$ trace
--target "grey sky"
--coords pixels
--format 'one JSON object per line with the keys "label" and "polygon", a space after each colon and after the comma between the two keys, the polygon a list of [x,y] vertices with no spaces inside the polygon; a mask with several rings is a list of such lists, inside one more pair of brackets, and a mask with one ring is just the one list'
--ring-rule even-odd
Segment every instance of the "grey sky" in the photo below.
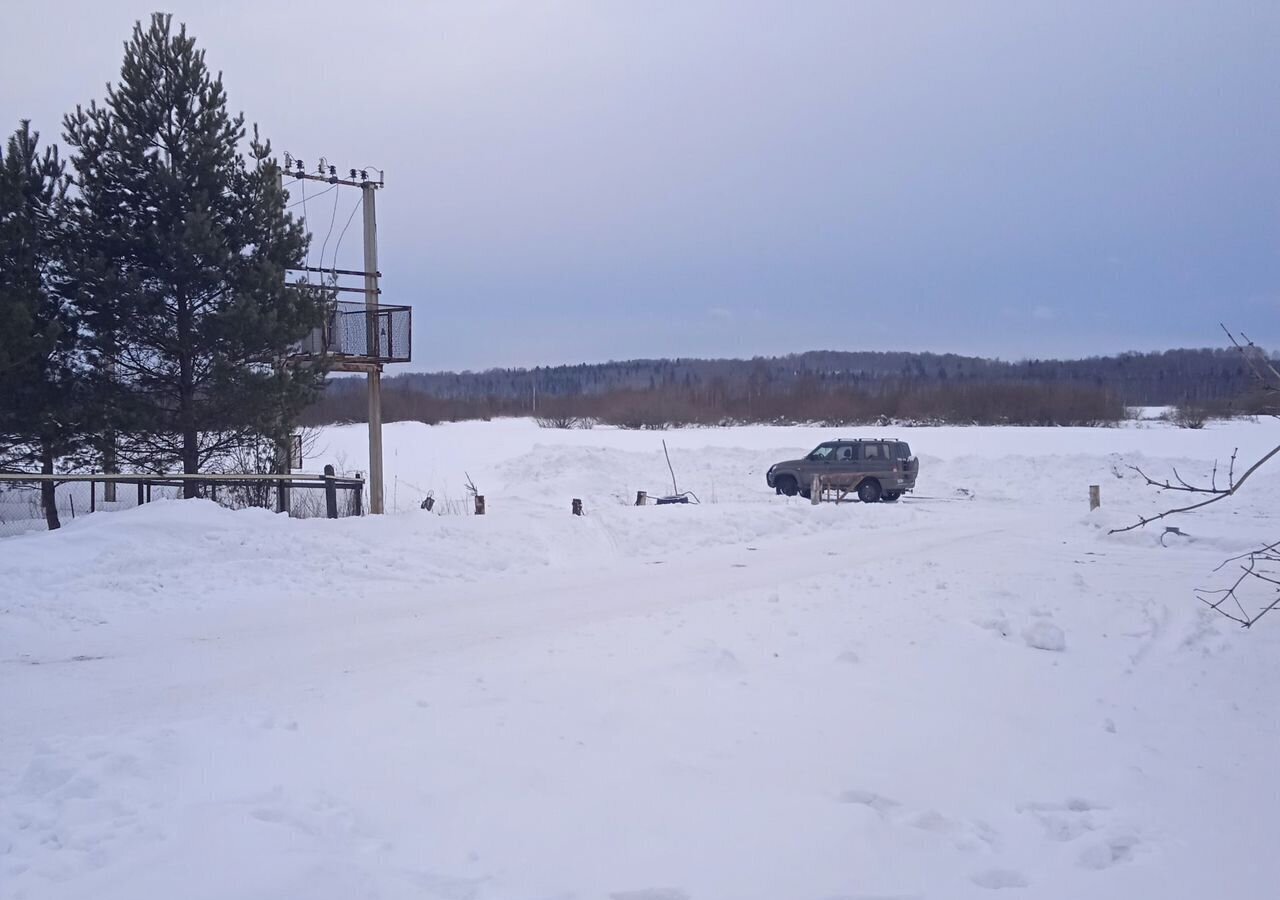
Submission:
{"label": "grey sky", "polygon": [[[1280,346],[1280,2],[805,3],[705,2],[619,3],[235,3],[168,3],[224,75],[232,106],[258,122],[279,152],[386,169],[387,189],[379,195],[380,255],[387,301],[415,305],[415,369],[476,368],[645,356],[736,356],[819,348],[937,350],[1017,358],[1217,344],[1219,320]],[[6,3],[0,33],[0,92],[6,133],[24,116],[53,138],[64,111],[97,96],[118,73],[123,41],[146,6],[99,0],[51,5]],[[333,215],[339,231],[357,197],[341,190],[307,203],[317,256]],[[343,244],[341,263],[359,267],[355,225]]]}

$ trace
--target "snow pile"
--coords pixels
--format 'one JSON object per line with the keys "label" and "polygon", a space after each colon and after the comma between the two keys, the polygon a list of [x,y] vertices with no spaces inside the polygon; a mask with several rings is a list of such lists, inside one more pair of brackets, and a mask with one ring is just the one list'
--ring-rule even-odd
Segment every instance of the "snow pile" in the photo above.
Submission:
{"label": "snow pile", "polygon": [[1047,621],[1037,621],[1025,629],[1023,636],[1028,646],[1037,649],[1049,651],[1061,652],[1066,649],[1066,643],[1065,636],[1061,628]]}
{"label": "snow pile", "polygon": [[[1243,634],[1193,600],[1225,552],[1266,536],[1280,483],[1264,470],[1241,496],[1185,523],[1197,539],[1163,547],[1153,532],[1105,533],[1162,503],[1127,466],[1199,476],[1235,445],[1243,458],[1273,437],[1267,426],[1242,424],[1205,429],[911,429],[904,434],[923,461],[919,491],[896,504],[821,506],[774,496],[762,483],[768,464],[855,429],[705,429],[666,433],[680,488],[697,492],[703,505],[633,507],[635,490],[663,493],[670,481],[658,436],[614,431],[552,432],[520,421],[388,428],[388,489],[402,513],[364,520],[304,521],[186,501],[78,519],[61,532],[0,540],[0,896],[7,900],[172,897],[712,900],[877,897],[1268,897],[1280,869],[1268,847],[1276,813],[1280,623]],[[329,431],[326,459],[358,469],[363,428]],[[487,516],[459,515],[466,471],[487,496]],[[426,490],[455,504],[446,516],[417,509]],[[1087,485],[1103,484],[1103,509],[1089,513]],[[587,516],[570,516],[572,498],[584,499]]]}

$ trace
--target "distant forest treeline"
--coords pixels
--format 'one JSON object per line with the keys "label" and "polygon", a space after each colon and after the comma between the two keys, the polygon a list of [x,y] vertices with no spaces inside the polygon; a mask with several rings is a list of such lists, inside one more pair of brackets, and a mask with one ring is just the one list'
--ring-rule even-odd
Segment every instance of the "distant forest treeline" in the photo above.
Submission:
{"label": "distant forest treeline", "polygon": [[[1244,405],[1253,385],[1246,362],[1235,349],[1182,349],[1073,360],[1030,360],[1015,362],[933,353],[815,351],[786,356],[750,359],[661,359],[473,372],[407,373],[383,379],[385,420],[410,419],[429,421],[508,415],[589,416],[606,421],[623,418],[619,410],[648,409],[648,419],[670,418],[671,422],[776,421],[788,418],[788,410],[801,418],[855,421],[879,416],[947,421],[1005,421],[1029,424],[1094,424],[1119,419],[1125,406],[1175,405],[1220,410]],[[304,416],[308,424],[364,420],[363,379],[332,380],[322,399]]]}
{"label": "distant forest treeline", "polygon": [[990,383],[1054,384],[1101,388],[1115,395],[1123,404],[1148,406],[1222,402],[1238,397],[1250,387],[1248,368],[1235,349],[1184,349],[1153,353],[1135,353],[1075,360],[1032,360],[1015,362],[933,353],[813,351],[789,356],[748,359],[661,359],[455,373],[405,373],[383,381],[442,399],[532,399],[533,394],[554,397],[601,394],[618,390],[650,390],[662,387],[707,388],[719,381],[727,388],[741,387],[758,394],[785,392],[808,381],[822,388],[897,389],[905,384]]}

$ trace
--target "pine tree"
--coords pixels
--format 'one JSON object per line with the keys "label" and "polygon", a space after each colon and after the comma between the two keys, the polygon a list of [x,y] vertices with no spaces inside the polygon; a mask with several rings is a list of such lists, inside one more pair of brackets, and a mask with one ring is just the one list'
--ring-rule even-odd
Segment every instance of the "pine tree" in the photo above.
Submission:
{"label": "pine tree", "polygon": [[[39,149],[39,136],[24,119],[0,155],[0,463],[25,468],[37,463],[42,473],[54,474],[56,463],[76,450],[83,435],[80,344],[80,329],[75,308],[66,300],[64,275],[66,179],[56,148]],[[49,529],[59,528],[52,481],[42,484],[42,503]]]}
{"label": "pine tree", "polygon": [[286,270],[303,262],[308,236],[288,212],[278,167],[255,125],[246,157],[239,151],[247,136],[243,116],[230,114],[220,74],[213,75],[183,26],[174,34],[169,15],[155,14],[146,28],[138,22],[126,47],[119,85],[109,87],[106,101],[65,117],[65,139],[75,151],[77,229],[81,239],[76,280],[101,372],[106,373],[104,432],[121,436],[103,449],[143,469],[162,470],[177,462],[186,473],[197,473],[211,462],[264,437],[279,443],[323,382],[322,370],[288,365],[289,348],[322,320],[322,298],[286,283]]}

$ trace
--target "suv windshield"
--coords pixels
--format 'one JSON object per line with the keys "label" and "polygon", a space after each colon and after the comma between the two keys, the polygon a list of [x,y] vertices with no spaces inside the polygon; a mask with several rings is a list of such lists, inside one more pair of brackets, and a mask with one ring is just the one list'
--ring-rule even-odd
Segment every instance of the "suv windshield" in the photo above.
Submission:
{"label": "suv windshield", "polygon": [[809,454],[808,459],[813,460],[832,459],[835,449],[835,444],[823,444],[816,448]]}

